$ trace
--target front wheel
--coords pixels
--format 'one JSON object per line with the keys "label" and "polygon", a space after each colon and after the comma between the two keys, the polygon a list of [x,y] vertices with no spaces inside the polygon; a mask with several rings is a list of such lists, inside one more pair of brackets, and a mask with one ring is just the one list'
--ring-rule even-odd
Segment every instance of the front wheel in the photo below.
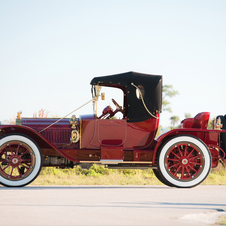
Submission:
{"label": "front wheel", "polygon": [[42,157],[41,152],[37,144],[31,139],[23,135],[19,134],[12,134],[4,136],[0,140],[0,183],[5,186],[12,187],[19,187],[24,186],[32,182],[38,175],[41,169],[42,165]]}
{"label": "front wheel", "polygon": [[209,151],[207,147],[204,142],[197,138],[192,136],[186,135],[183,135],[174,137],[166,142],[162,147],[158,155],[157,164],[160,175],[165,180],[172,186],[183,188],[188,188],[196,186],[202,182],[208,175],[210,171],[211,167],[211,156]]}

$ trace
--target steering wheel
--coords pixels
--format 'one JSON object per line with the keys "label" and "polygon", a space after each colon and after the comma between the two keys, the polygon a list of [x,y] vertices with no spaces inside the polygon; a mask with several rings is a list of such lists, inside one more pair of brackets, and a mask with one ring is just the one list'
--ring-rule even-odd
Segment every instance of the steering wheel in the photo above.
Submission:
{"label": "steering wheel", "polygon": [[109,106],[105,107],[103,111],[101,116],[97,118],[100,119],[108,119],[112,117],[118,112],[120,111],[121,112],[124,114],[124,111],[122,107],[113,99],[112,100],[112,101],[115,105],[116,106],[116,110],[113,112],[112,108]]}
{"label": "steering wheel", "polygon": [[117,109],[123,113],[124,113],[124,111],[122,107],[112,98],[112,102],[113,102]]}

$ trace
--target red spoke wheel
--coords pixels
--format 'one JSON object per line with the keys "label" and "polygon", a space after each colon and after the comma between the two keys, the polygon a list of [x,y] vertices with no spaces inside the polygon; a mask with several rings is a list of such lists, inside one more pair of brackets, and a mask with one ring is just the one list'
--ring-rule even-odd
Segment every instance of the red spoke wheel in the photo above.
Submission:
{"label": "red spoke wheel", "polygon": [[29,138],[22,135],[16,134],[6,135],[0,139],[0,184],[11,187],[17,187],[24,186],[32,182],[38,175],[41,169],[42,163],[41,152],[37,144]]}
{"label": "red spoke wheel", "polygon": [[171,186],[187,188],[189,187],[193,187],[201,183],[208,175],[211,168],[211,156],[209,151],[207,147],[204,142],[195,137],[187,135],[178,136],[171,139],[165,143],[159,153],[158,160],[158,168],[160,176],[170,184]]}

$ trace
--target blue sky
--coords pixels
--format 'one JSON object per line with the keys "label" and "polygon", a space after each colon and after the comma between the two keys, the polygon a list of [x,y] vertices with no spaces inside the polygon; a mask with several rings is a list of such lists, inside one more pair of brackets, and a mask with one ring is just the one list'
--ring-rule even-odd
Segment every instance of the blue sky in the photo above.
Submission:
{"label": "blue sky", "polygon": [[[183,119],[185,113],[189,113],[193,116],[202,111],[211,111],[211,118],[220,114],[226,114],[226,14],[226,0],[205,1],[185,0],[158,1],[146,0],[82,1],[57,0],[51,1],[19,1],[13,0],[11,1],[0,1],[0,64],[1,104],[0,121],[4,121],[14,117],[17,111],[23,110],[22,117],[32,117],[33,113],[43,108],[60,117],[65,115],[91,99],[90,82],[93,77],[131,71],[162,75],[164,84],[172,85],[180,94],[170,100],[173,113],[162,112],[160,124],[164,126],[170,126],[170,116],[176,115]],[[120,99],[117,93],[111,91],[106,101],[101,103],[99,107],[100,110],[110,102],[109,98]],[[76,115],[92,113],[92,105],[90,104],[84,108],[78,111]]]}

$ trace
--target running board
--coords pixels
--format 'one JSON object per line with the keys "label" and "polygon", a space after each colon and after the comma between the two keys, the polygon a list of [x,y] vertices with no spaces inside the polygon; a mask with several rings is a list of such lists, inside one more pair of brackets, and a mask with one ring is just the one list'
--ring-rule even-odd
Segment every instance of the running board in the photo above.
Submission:
{"label": "running board", "polygon": [[85,163],[100,164],[150,164],[151,166],[152,162],[153,161],[130,161],[114,160],[102,160],[100,161],[78,161],[81,163]]}

